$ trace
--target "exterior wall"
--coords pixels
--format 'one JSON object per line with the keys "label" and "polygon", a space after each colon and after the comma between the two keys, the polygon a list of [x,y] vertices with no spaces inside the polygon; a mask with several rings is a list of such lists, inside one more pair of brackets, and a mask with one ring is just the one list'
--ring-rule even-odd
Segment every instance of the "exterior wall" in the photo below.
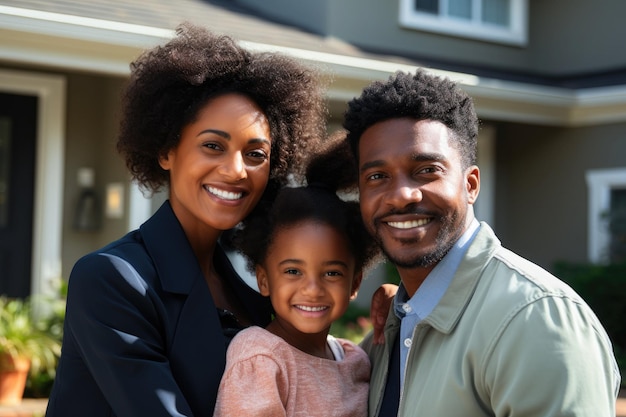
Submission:
{"label": "exterior wall", "polygon": [[336,37],[366,49],[389,54],[395,54],[429,60],[438,60],[444,62],[453,62],[468,65],[484,65],[508,69],[522,70],[528,67],[529,56],[527,49],[501,45],[420,31],[401,27],[399,23],[399,1],[355,0],[346,0],[333,3],[328,35]]}
{"label": "exterior wall", "polygon": [[623,41],[626,37],[626,27],[623,22],[623,18],[626,14],[626,2],[619,0],[574,1],[562,0],[550,1],[530,0],[530,16],[532,27],[529,52],[532,70],[555,75],[583,73],[626,68],[626,54],[616,52],[623,50]]}
{"label": "exterior wall", "polygon": [[621,44],[626,37],[626,27],[621,20],[626,14],[626,3],[622,0],[601,0],[594,2],[576,1],[574,6],[567,0],[548,1],[528,0],[529,14],[529,36],[526,47],[509,46],[404,28],[399,25],[399,0],[345,0],[338,2],[292,2],[285,0],[269,0],[261,3],[250,0],[239,0],[240,3],[312,31],[341,39],[369,50],[469,66],[483,67],[541,76],[563,76],[617,69],[626,67],[626,55],[610,52],[623,50]]}
{"label": "exterior wall", "polygon": [[588,262],[587,248],[588,232],[587,226],[588,206],[588,191],[584,173],[590,169],[626,167],[626,124],[617,124],[576,128],[559,128],[500,123],[496,125],[496,231],[504,245],[550,270],[556,261]]}
{"label": "exterior wall", "polygon": [[122,182],[128,193],[128,179],[123,162],[115,150],[115,146],[119,109],[120,93],[123,80],[110,77],[81,74],[68,74],[67,96],[66,156],[62,256],[62,277],[67,278],[72,267],[76,260],[83,255],[102,246],[127,232],[125,219],[108,219],[103,215],[101,228],[97,231],[76,231],[73,227],[73,220],[80,191],[77,182],[77,170],[82,167],[92,167],[95,172],[95,188],[102,206],[104,205],[106,184],[110,182]]}
{"label": "exterior wall", "polygon": [[261,2],[257,0],[238,0],[237,3],[261,12],[264,16],[271,16],[276,19],[287,22],[315,33],[326,33],[328,24],[327,15],[331,8],[335,6],[330,0],[304,1],[278,0],[265,0]]}

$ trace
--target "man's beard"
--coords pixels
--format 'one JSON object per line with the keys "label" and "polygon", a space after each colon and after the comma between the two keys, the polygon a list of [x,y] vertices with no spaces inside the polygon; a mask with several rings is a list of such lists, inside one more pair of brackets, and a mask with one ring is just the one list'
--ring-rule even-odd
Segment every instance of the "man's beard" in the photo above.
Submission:
{"label": "man's beard", "polygon": [[[432,220],[440,222],[441,226],[435,238],[435,247],[432,251],[422,255],[411,258],[399,258],[390,253],[385,246],[383,241],[377,232],[375,238],[388,260],[398,267],[407,269],[431,267],[441,261],[454,245],[463,233],[463,223],[457,223],[460,217],[458,212],[454,212],[448,216],[442,216]],[[406,246],[420,245],[420,239],[407,239],[401,242]]]}

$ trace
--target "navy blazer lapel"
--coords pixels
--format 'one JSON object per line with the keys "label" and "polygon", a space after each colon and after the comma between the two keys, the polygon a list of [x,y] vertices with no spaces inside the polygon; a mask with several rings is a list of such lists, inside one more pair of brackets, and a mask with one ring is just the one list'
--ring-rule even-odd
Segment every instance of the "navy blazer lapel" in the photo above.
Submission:
{"label": "navy blazer lapel", "polygon": [[220,379],[211,376],[222,374],[225,366],[226,350],[225,342],[216,309],[208,288],[204,280],[196,280],[187,298],[180,315],[175,337],[170,352],[170,359],[172,370],[183,391],[188,393],[187,400],[194,410],[206,410],[212,412],[215,401]]}
{"label": "navy blazer lapel", "polygon": [[168,201],[166,201],[152,217],[140,227],[145,246],[153,259],[164,293],[163,297],[171,314],[169,318],[172,326],[173,336],[168,354],[172,371],[193,410],[203,410],[203,415],[212,415],[220,378],[213,377],[224,372],[226,351],[225,342],[214,302],[186,236]]}
{"label": "navy blazer lapel", "polygon": [[194,283],[198,278],[203,280],[199,265],[185,234],[168,201],[165,201],[153,216],[139,228],[146,248],[155,265],[163,290],[180,294],[187,294],[191,292]]}
{"label": "navy blazer lapel", "polygon": [[[221,376],[225,367],[226,353],[226,340],[223,333],[215,305],[198,263],[185,234],[168,201],[166,201],[153,216],[142,225],[140,229],[144,244],[154,263],[163,291],[163,300],[169,311],[169,325],[172,336],[168,354],[172,371],[193,410],[203,410],[203,415],[211,415],[214,405]],[[268,297],[263,297],[249,286],[238,276],[220,245],[216,245],[213,263],[220,274],[233,289],[255,325],[266,326],[271,318],[271,306]]]}
{"label": "navy blazer lapel", "polygon": [[[174,214],[169,201],[166,201],[156,213],[145,223],[141,227],[141,233],[144,238],[145,244],[154,262],[164,291],[182,294],[187,294],[191,292],[196,279],[204,281],[199,266],[182,228]],[[269,297],[264,297],[246,284],[235,271],[220,245],[216,245],[214,257],[214,263],[218,273],[226,279],[240,299],[249,316],[256,325],[263,327],[270,323],[272,309]]]}

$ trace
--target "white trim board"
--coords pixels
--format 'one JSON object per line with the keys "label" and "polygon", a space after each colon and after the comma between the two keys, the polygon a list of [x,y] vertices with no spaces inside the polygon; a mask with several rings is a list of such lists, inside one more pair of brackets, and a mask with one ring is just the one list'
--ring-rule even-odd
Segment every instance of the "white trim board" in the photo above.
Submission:
{"label": "white trim board", "polygon": [[36,157],[34,203],[31,290],[32,294],[54,294],[57,280],[61,279],[62,212],[65,140],[65,88],[66,82],[63,77],[0,69],[0,91],[17,94],[34,95],[38,97],[37,120]]}
{"label": "white trim board", "polygon": [[611,168],[605,169],[590,170],[586,172],[586,179],[588,190],[588,256],[590,261],[596,263],[603,263],[607,261],[606,252],[610,239],[610,236],[605,223],[602,219],[602,215],[610,210],[610,195],[613,188],[622,188],[626,187],[626,168]]}

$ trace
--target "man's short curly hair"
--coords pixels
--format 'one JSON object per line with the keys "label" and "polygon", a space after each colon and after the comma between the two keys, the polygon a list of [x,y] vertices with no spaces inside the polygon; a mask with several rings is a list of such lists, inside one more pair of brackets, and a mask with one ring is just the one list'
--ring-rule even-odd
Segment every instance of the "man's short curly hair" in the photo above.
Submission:
{"label": "man's short curly hair", "polygon": [[360,97],[351,100],[348,104],[348,109],[345,114],[343,126],[348,131],[347,139],[354,154],[358,159],[358,143],[363,133],[372,125],[390,119],[407,117],[419,120],[435,120],[444,124],[454,133],[452,137],[456,143],[451,144],[459,151],[465,168],[476,163],[476,152],[478,129],[478,121],[471,98],[453,82],[447,78],[431,75],[419,69],[415,74],[397,72],[386,82],[377,81],[365,88]]}
{"label": "man's short curly hair", "polygon": [[169,174],[159,166],[159,158],[178,145],[183,127],[194,121],[200,108],[213,98],[228,93],[239,93],[248,97],[260,107],[268,120],[272,142],[270,161],[270,189],[286,183],[292,170],[297,170],[306,155],[325,134],[325,108],[322,82],[318,72],[286,56],[275,53],[252,52],[241,47],[231,37],[215,34],[203,28],[183,22],[177,29],[175,37],[165,44],[143,53],[131,66],[131,76],[123,98],[122,119],[117,148],[124,158],[133,178],[142,188],[155,192],[169,185]]}

